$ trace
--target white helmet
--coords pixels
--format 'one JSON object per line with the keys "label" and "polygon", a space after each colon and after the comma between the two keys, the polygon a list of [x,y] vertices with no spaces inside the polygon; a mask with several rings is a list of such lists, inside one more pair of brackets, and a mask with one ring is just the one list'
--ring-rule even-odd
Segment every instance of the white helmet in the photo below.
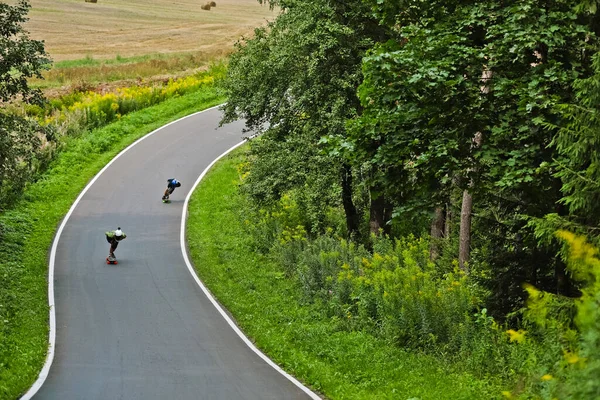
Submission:
{"label": "white helmet", "polygon": [[115,236],[118,237],[122,236],[123,234],[123,232],[122,232],[120,227],[119,226],[115,232]]}

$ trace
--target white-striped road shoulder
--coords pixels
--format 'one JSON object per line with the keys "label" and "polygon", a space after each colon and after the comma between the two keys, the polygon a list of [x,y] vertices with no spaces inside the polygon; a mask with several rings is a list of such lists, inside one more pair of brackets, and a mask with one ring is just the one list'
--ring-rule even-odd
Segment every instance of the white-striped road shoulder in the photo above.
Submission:
{"label": "white-striped road shoulder", "polygon": [[196,115],[219,107],[220,105],[209,108],[178,119],[160,127],[137,140],[120,152],[107,164],[102,168],[86,186],[74,202],[64,218],[57,231],[51,248],[48,273],[48,294],[49,316],[49,344],[48,351],[44,365],[37,379],[25,394],[21,398],[21,400],[29,400],[37,393],[47,378],[51,366],[54,358],[56,335],[56,330],[54,288],[54,274],[56,254],[57,247],[63,230],[71,215],[84,195],[100,176],[119,158],[129,150],[142,141],[163,129],[171,125]]}

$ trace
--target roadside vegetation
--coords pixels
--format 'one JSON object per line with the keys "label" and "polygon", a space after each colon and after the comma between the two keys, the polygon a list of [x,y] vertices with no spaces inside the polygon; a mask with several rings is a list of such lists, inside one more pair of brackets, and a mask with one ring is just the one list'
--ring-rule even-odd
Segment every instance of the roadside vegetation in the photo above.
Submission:
{"label": "roadside vegetation", "polygon": [[[288,280],[302,290],[300,304],[309,304],[340,333],[371,336],[413,356],[430,356],[495,387],[496,396],[505,398],[582,399],[600,398],[600,344],[598,268],[600,174],[598,120],[600,68],[598,10],[595,4],[583,1],[535,2],[482,2],[446,1],[407,2],[372,0],[330,1],[265,0],[283,11],[275,20],[238,45],[231,57],[226,80],[225,122],[243,118],[248,127],[263,134],[253,142],[239,175],[250,249],[279,267],[274,279]],[[373,367],[367,362],[355,371],[355,375]],[[261,273],[262,260],[248,276]]]}
{"label": "roadside vegetation", "polygon": [[[456,364],[454,357],[446,359],[411,351],[396,345],[393,334],[387,337],[370,330],[356,329],[361,325],[372,325],[374,321],[369,319],[369,298],[376,308],[374,293],[364,295],[358,305],[358,289],[368,284],[367,279],[359,280],[355,263],[374,263],[372,270],[379,268],[395,253],[390,249],[386,254],[373,256],[347,243],[332,233],[310,249],[301,228],[302,219],[297,207],[287,197],[276,212],[259,216],[248,205],[248,198],[239,190],[248,158],[248,147],[244,146],[217,164],[207,175],[191,198],[186,235],[192,260],[201,279],[225,307],[232,313],[238,324],[260,349],[287,371],[318,392],[332,399],[491,399],[500,397],[502,382],[498,376],[469,372],[465,367],[470,361]],[[417,308],[420,302],[423,311],[430,300],[414,298],[413,305],[412,326],[401,324],[397,326],[414,337],[424,333],[413,328],[419,319]],[[392,296],[416,295],[416,287],[423,284],[423,277],[413,282],[409,274],[419,267],[414,265],[405,274],[405,281],[411,283],[411,290],[389,290]],[[407,249],[406,264],[410,264],[410,256],[423,261],[422,244]],[[443,312],[444,303],[424,316],[431,322]],[[450,295],[444,294],[444,299],[451,302]],[[463,300],[464,294],[451,296]],[[276,248],[270,253],[265,246]],[[448,322],[454,315],[443,317]],[[462,305],[456,304],[458,314]]]}
{"label": "roadside vegetation", "polygon": [[30,83],[32,87],[41,89],[47,97],[53,98],[75,91],[94,89],[105,91],[112,88],[139,85],[147,86],[153,84],[164,83],[170,79],[175,79],[194,74],[207,69],[212,64],[226,61],[225,53],[215,54],[200,53],[168,54],[159,54],[131,57],[125,57],[117,56],[111,59],[99,59],[88,56],[80,59],[57,62],[53,64],[51,69],[42,73],[42,79],[31,79]]}
{"label": "roadside vegetation", "polygon": [[565,231],[557,234],[566,245],[569,272],[582,281],[582,296],[575,302],[539,290],[530,285],[524,286],[530,297],[527,306],[521,309],[518,327],[496,321],[484,307],[485,290],[454,264],[445,266],[429,261],[429,241],[412,236],[396,239],[373,237],[371,249],[346,241],[341,209],[329,209],[328,233],[311,238],[306,231],[306,214],[290,196],[285,196],[271,209],[256,207],[246,191],[247,168],[252,157],[248,146],[244,146],[216,164],[201,183],[190,201],[187,234],[190,254],[199,276],[259,348],[287,371],[318,392],[331,399],[393,399],[397,398],[450,399],[538,398],[583,399],[595,398],[598,366],[598,307],[600,262],[596,249],[582,238]]}

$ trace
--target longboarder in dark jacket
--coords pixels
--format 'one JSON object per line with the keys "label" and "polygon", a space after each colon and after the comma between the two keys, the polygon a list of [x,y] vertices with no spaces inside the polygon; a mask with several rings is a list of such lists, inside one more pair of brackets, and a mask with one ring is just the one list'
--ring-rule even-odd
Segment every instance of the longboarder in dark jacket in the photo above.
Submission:
{"label": "longboarder in dark jacket", "polygon": [[162,200],[168,200],[170,195],[171,194],[172,194],[176,187],[180,187],[181,183],[177,180],[173,178],[167,180],[168,184],[166,189],[162,198]]}

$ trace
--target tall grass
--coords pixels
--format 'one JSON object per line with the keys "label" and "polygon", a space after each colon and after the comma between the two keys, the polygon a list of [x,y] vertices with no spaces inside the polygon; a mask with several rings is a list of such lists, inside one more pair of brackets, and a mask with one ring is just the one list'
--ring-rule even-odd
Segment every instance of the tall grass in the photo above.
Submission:
{"label": "tall grass", "polygon": [[97,59],[90,56],[77,60],[61,61],[54,64],[50,70],[43,73],[43,79],[33,79],[29,82],[34,87],[43,89],[56,88],[67,86],[76,87],[82,87],[120,81],[140,82],[149,80],[154,81],[170,77],[176,77],[184,74],[188,75],[199,69],[207,69],[210,64],[216,60],[224,59],[228,51],[219,51],[186,53],[178,54],[155,54],[133,57],[124,57],[118,56],[111,59]]}
{"label": "tall grass", "polygon": [[116,120],[129,113],[161,102],[173,97],[183,95],[197,90],[203,86],[211,86],[225,75],[225,64],[213,64],[209,70],[178,79],[169,79],[162,85],[141,86],[137,85],[117,89],[107,93],[99,93],[91,90],[77,91],[65,96],[51,100],[44,109],[31,106],[26,109],[29,115],[33,115],[41,119],[42,124],[55,126],[60,134],[65,134],[87,128],[96,128]]}
{"label": "tall grass", "polygon": [[34,382],[44,361],[48,343],[47,270],[47,256],[56,228],[78,194],[92,177],[113,157],[122,149],[143,135],[169,122],[191,113],[221,103],[223,99],[212,86],[205,86],[194,92],[167,100],[160,104],[130,114],[103,128],[81,133],[74,137],[69,137],[63,150],[51,164],[50,169],[26,189],[22,199],[13,207],[0,215],[0,399],[16,399]]}

